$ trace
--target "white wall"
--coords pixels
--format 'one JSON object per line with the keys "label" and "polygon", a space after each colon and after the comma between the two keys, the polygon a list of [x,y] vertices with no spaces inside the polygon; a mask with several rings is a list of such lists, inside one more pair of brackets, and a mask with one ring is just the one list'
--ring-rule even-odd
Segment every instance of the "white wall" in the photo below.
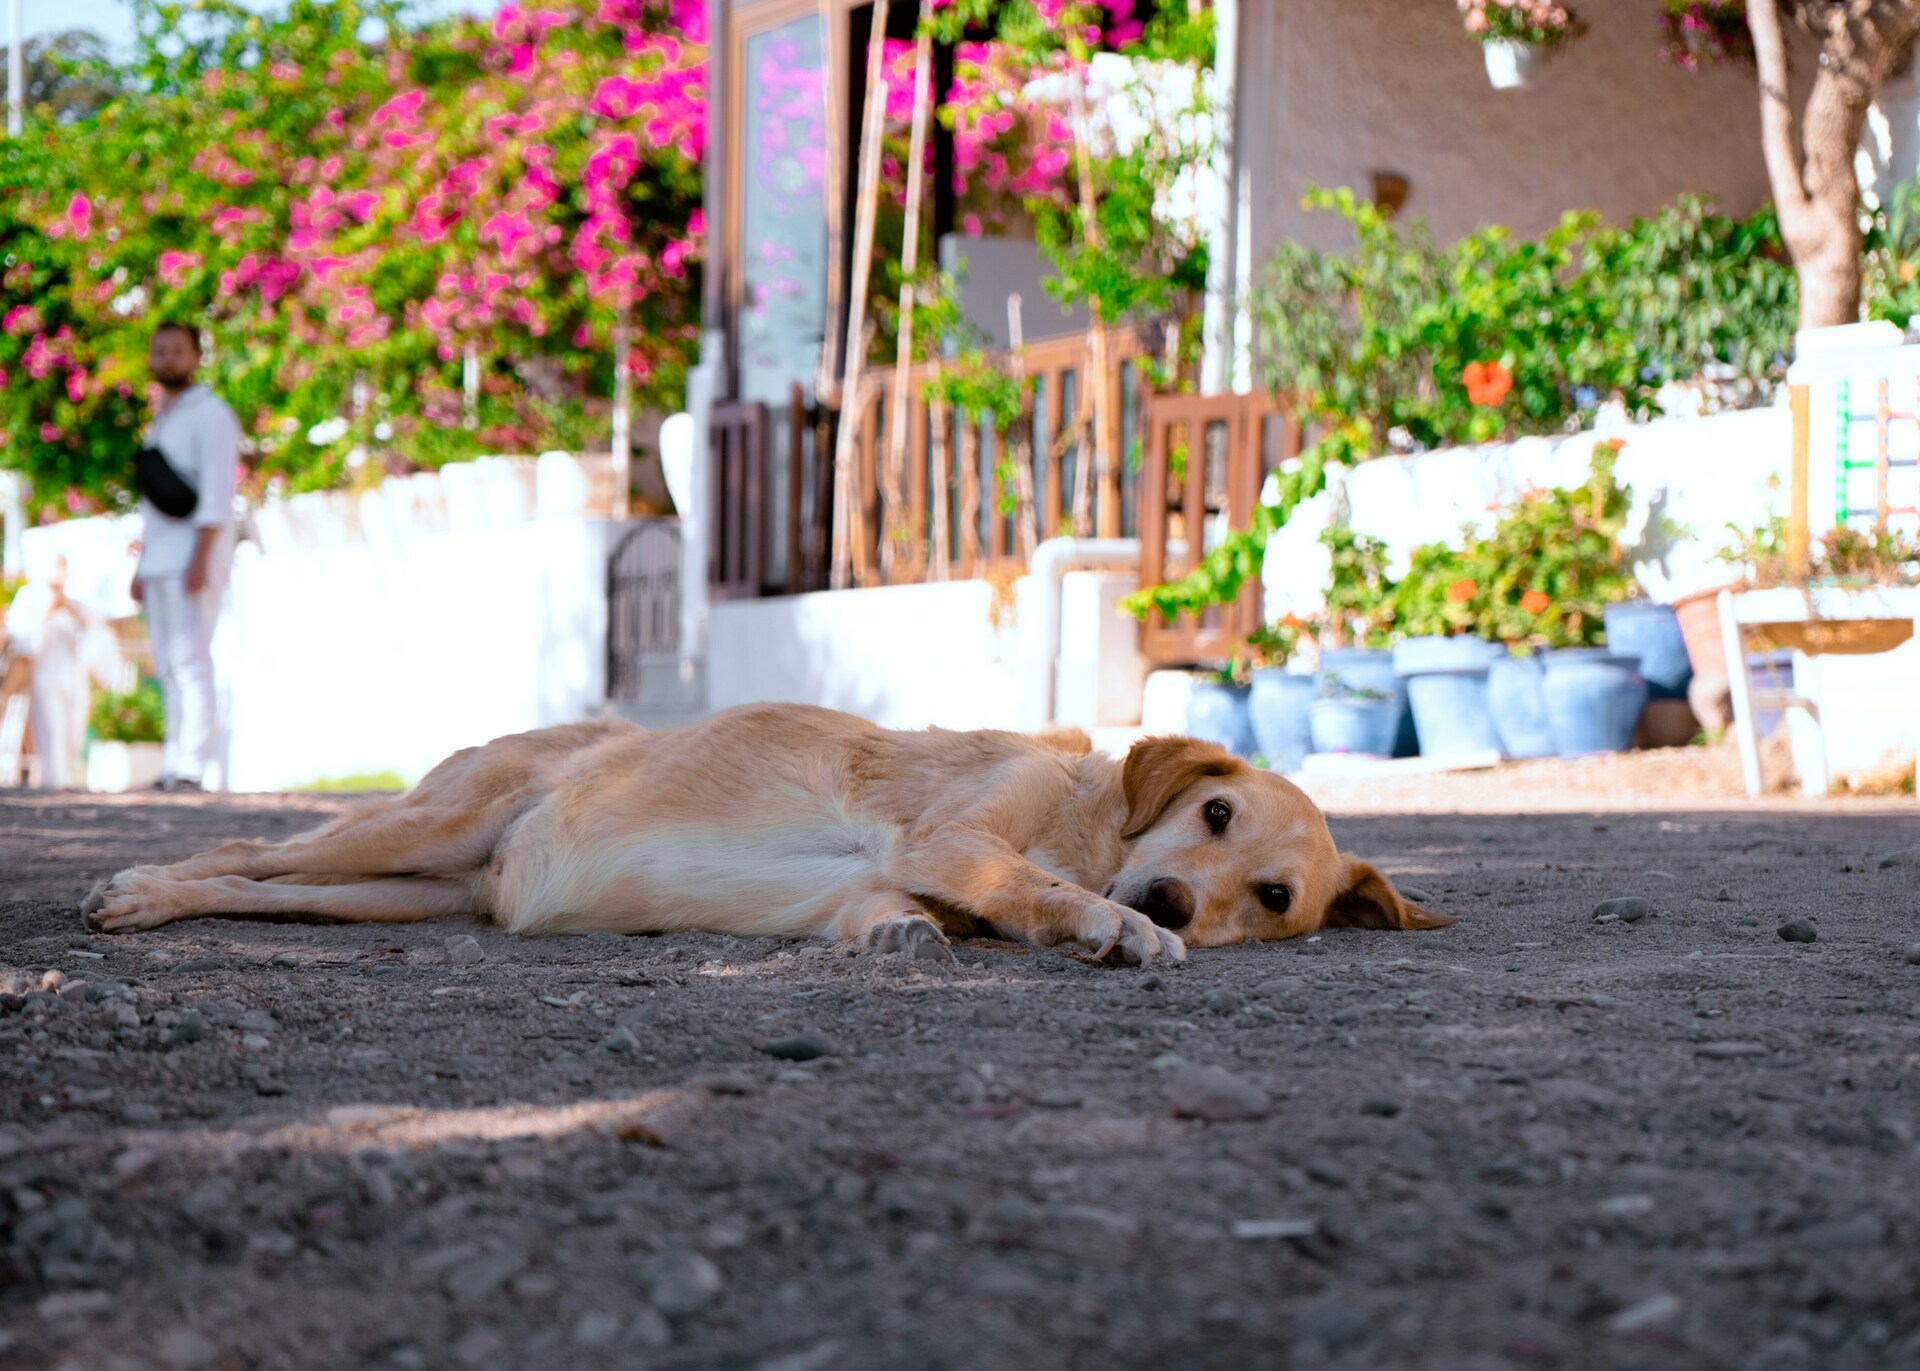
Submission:
{"label": "white wall", "polygon": [[1303,213],[1298,202],[1311,184],[1369,192],[1374,170],[1407,176],[1413,188],[1404,213],[1426,217],[1444,240],[1494,222],[1531,236],[1553,224],[1564,210],[1591,208],[1618,222],[1655,210],[1685,191],[1709,193],[1727,213],[1748,213],[1769,196],[1759,139],[1757,86],[1751,70],[1733,65],[1689,74],[1667,63],[1660,51],[1661,0],[1581,0],[1577,7],[1591,31],[1553,56],[1529,89],[1499,92],[1489,87],[1479,47],[1465,35],[1457,7],[1446,0],[1241,0],[1245,156],[1250,175],[1252,265],[1256,273],[1283,239],[1336,249],[1349,241],[1343,224],[1331,215]]}
{"label": "white wall", "polygon": [[[1568,487],[1584,482],[1599,433],[1589,432],[1565,438],[1538,438],[1369,461],[1348,472],[1329,475],[1329,490],[1304,507],[1270,542],[1263,567],[1267,614],[1311,613],[1320,606],[1329,563],[1317,538],[1344,510],[1354,529],[1386,541],[1395,575],[1404,573],[1412,547],[1439,540],[1458,546],[1464,524],[1489,530],[1499,509],[1531,487]],[[1791,416],[1783,406],[1615,427],[1610,431],[1627,441],[1616,462],[1617,477],[1632,487],[1633,503],[1625,541],[1636,549],[1635,572],[1652,597],[1663,601],[1731,580],[1732,570],[1712,557],[1729,539],[1728,522],[1748,529],[1787,511]],[[1681,526],[1685,535],[1670,540],[1658,532],[1661,517]]]}
{"label": "white wall", "polygon": [[958,729],[1018,726],[1029,650],[1021,639],[1017,609],[1000,629],[989,620],[994,592],[986,581],[967,581],[826,592],[758,600],[715,603],[709,609],[707,679],[710,710],[757,702],[809,703],[855,713],[887,727],[916,728],[934,725]]}

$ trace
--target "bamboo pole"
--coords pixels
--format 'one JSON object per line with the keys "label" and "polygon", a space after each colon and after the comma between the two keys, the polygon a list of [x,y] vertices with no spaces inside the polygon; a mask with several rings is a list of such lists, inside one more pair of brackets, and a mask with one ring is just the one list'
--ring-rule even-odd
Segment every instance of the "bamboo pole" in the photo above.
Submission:
{"label": "bamboo pole", "polygon": [[961,412],[960,465],[960,536],[961,558],[965,565],[967,579],[980,576],[982,555],[980,532],[981,481],[980,476],[980,435],[981,415]]}
{"label": "bamboo pole", "polygon": [[1008,296],[1008,320],[1013,372],[1021,399],[1012,446],[1016,503],[1015,524],[1019,557],[1023,565],[1031,566],[1038,542],[1038,533],[1032,469],[1034,420],[1033,395],[1026,373],[1022,306],[1022,297],[1016,292]]}
{"label": "bamboo pole", "polygon": [[[1089,293],[1088,367],[1090,374],[1086,379],[1085,425],[1091,431],[1092,461],[1084,446],[1077,461],[1074,513],[1075,534],[1083,537],[1091,533],[1090,477],[1098,479],[1102,496],[1101,523],[1117,529],[1117,501],[1112,497],[1113,475],[1110,400],[1108,393],[1107,334],[1098,293]],[[1086,104],[1085,64],[1072,63],[1071,106],[1083,242],[1089,250],[1098,250],[1101,244],[1092,174],[1091,132]]]}
{"label": "bamboo pole", "polygon": [[932,535],[926,581],[942,582],[948,579],[950,555],[948,482],[952,473],[948,446],[951,430],[951,415],[944,401],[934,398],[929,401],[932,457],[929,496]]}
{"label": "bamboo pole", "polygon": [[861,541],[862,502],[855,498],[853,465],[857,444],[857,421],[867,337],[867,300],[877,205],[879,169],[886,95],[883,59],[888,0],[874,0],[868,50],[868,103],[862,122],[854,252],[847,304],[846,351],[835,446],[832,569],[830,582],[833,589],[848,588],[853,581],[852,548]]}
{"label": "bamboo pole", "polygon": [[[823,83],[824,111],[825,208],[828,238],[825,291],[826,317],[831,321],[841,316],[843,206],[845,175],[845,155],[835,34],[836,22],[842,12],[833,0],[819,0],[818,10],[826,72]],[[838,337],[830,327],[823,342],[815,385],[815,396],[820,405],[831,409],[839,404],[839,370]]]}
{"label": "bamboo pole", "polygon": [[913,349],[913,325],[921,214],[925,177],[925,147],[930,105],[932,42],[927,24],[931,11],[930,0],[922,0],[921,27],[916,49],[913,104],[902,255],[899,326],[888,432],[888,450],[882,478],[882,534],[879,556],[882,583],[892,580],[898,540],[906,534],[901,527],[902,479],[911,413],[910,377]]}

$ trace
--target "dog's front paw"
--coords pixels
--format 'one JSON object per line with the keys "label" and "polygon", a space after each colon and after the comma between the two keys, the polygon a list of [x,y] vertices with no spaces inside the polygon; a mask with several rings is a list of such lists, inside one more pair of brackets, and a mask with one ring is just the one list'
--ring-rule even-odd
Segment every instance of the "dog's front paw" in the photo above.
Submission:
{"label": "dog's front paw", "polygon": [[932,920],[920,915],[898,915],[880,920],[867,929],[861,940],[862,950],[877,953],[901,953],[915,960],[951,962],[955,959],[944,934]]}
{"label": "dog's front paw", "polygon": [[1109,928],[1094,954],[1095,961],[1116,961],[1122,964],[1146,965],[1158,962],[1184,962],[1186,955],[1185,943],[1173,932],[1159,927],[1143,915],[1127,907],[1108,903]]}
{"label": "dog's front paw", "polygon": [[96,885],[80,906],[84,927],[96,933],[127,933],[147,930],[169,922],[180,913],[169,906],[163,891],[168,882],[154,874],[154,867],[137,867],[123,871],[106,882]]}

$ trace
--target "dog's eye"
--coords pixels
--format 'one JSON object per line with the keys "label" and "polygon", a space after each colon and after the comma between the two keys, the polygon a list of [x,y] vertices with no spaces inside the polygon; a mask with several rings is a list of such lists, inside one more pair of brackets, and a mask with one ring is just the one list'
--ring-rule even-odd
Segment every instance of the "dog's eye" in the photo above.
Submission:
{"label": "dog's eye", "polygon": [[1231,807],[1223,800],[1216,799],[1208,802],[1203,809],[1203,817],[1214,834],[1218,835],[1226,829],[1232,817]]}
{"label": "dog's eye", "polygon": [[1291,903],[1291,889],[1284,885],[1272,884],[1258,887],[1256,891],[1257,898],[1268,911],[1277,915],[1286,913]]}

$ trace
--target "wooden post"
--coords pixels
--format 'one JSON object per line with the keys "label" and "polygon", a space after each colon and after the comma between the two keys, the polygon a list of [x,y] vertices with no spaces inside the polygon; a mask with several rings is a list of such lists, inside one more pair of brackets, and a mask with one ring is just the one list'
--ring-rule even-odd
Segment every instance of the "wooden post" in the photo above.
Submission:
{"label": "wooden post", "polygon": [[[818,0],[825,74],[823,85],[825,128],[824,153],[826,192],[823,198],[827,224],[825,303],[827,320],[836,322],[844,312],[841,299],[845,161],[839,56],[836,23],[843,13],[833,0]],[[833,409],[839,403],[840,342],[834,327],[825,330],[815,386],[815,397],[820,406]]]}
{"label": "wooden post", "polygon": [[891,582],[898,538],[902,537],[902,472],[906,453],[911,406],[909,390],[913,348],[913,318],[922,203],[925,178],[925,148],[930,103],[932,44],[927,25],[931,9],[930,0],[922,0],[921,29],[917,43],[902,255],[899,326],[890,413],[887,429],[888,448],[882,481],[881,539],[879,557],[882,584]]}
{"label": "wooden post", "polygon": [[932,536],[926,577],[928,581],[946,581],[949,575],[950,551],[948,486],[952,469],[948,444],[951,432],[951,415],[944,401],[935,399],[930,402],[932,465],[929,496]]}
{"label": "wooden post", "polygon": [[981,415],[962,412],[959,450],[960,472],[960,548],[968,579],[979,576],[981,571],[980,509],[981,497],[980,462],[980,433]]}
{"label": "wooden post", "polygon": [[[1101,498],[1100,523],[1103,535],[1118,535],[1117,475],[1113,463],[1106,327],[1098,293],[1089,293],[1088,374],[1083,380],[1087,398],[1085,411],[1092,441],[1091,455],[1083,447],[1077,463],[1074,517],[1076,536],[1089,534],[1090,478],[1097,479]],[[1092,174],[1091,133],[1086,105],[1085,64],[1072,63],[1071,108],[1084,247],[1097,251],[1101,244]]]}
{"label": "wooden post", "polygon": [[613,325],[613,355],[614,373],[610,440],[613,476],[612,518],[623,520],[631,515],[631,426],[630,327],[628,309],[623,303]]}
{"label": "wooden post", "polygon": [[852,546],[862,536],[860,502],[855,498],[853,460],[856,442],[861,373],[867,341],[866,309],[877,208],[878,181],[886,95],[883,60],[888,0],[874,0],[868,57],[868,103],[862,122],[854,252],[847,307],[846,352],[840,395],[841,406],[836,433],[834,471],[833,542],[831,588],[840,589],[852,585]]}
{"label": "wooden post", "polygon": [[1033,393],[1026,374],[1022,306],[1022,297],[1016,292],[1008,296],[1008,320],[1013,372],[1021,399],[1012,445],[1016,502],[1015,524],[1018,554],[1023,565],[1031,566],[1038,540],[1032,466],[1034,422]]}
{"label": "wooden post", "polygon": [[1789,386],[1792,433],[1790,484],[1790,507],[1786,530],[1786,553],[1790,576],[1803,583],[1809,572],[1809,497],[1810,393],[1807,385]]}

